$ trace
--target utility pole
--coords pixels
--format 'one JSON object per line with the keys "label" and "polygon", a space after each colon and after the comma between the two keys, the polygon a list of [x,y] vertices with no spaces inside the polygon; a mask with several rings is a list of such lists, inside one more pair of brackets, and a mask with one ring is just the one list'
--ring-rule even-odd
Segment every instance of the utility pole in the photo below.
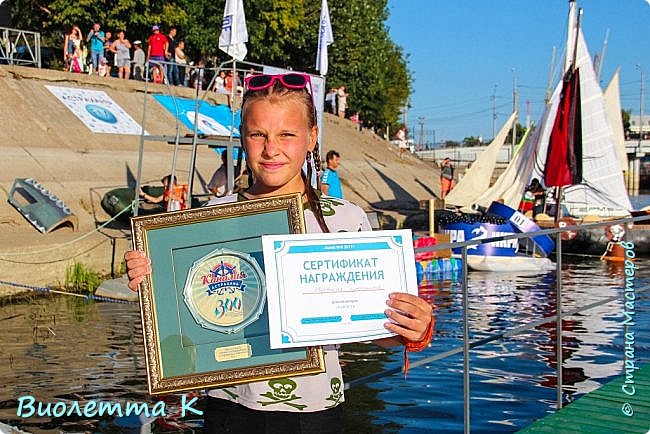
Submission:
{"label": "utility pole", "polygon": [[641,152],[642,141],[643,133],[643,126],[644,92],[644,72],[640,65],[636,65],[640,71],[640,103],[639,126],[639,134],[638,147],[637,152]]}
{"label": "utility pole", "polygon": [[640,175],[640,161],[643,156],[641,151],[643,135],[643,117],[644,95],[644,72],[640,64],[636,64],[636,69],[640,70],[640,92],[639,115],[639,131],[637,147],[633,161],[633,169],[632,192],[637,193],[639,189]]}
{"label": "utility pole", "polygon": [[496,92],[497,86],[495,83],[492,98],[493,102],[493,106],[492,125],[492,138],[494,138],[496,134],[496,116],[497,118],[496,111]]}
{"label": "utility pole", "polygon": [[605,55],[608,43],[608,39],[610,30],[609,27],[606,32],[606,35],[604,40],[600,57],[599,56],[599,61],[597,66],[596,71],[597,78],[599,83],[601,82],[601,78],[602,66],[604,62]]}
{"label": "utility pole", "polygon": [[420,126],[420,130],[419,145],[420,149],[424,149],[424,130],[425,118],[423,117],[418,117],[418,122]]}

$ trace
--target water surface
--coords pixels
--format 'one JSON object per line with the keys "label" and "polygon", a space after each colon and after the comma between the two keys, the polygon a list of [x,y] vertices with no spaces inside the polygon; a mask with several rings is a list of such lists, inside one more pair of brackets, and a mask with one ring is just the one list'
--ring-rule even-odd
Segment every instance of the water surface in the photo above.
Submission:
{"label": "water surface", "polygon": [[[43,402],[98,400],[156,402],[147,393],[139,309],[137,305],[91,302],[69,296],[38,297],[0,306],[0,420],[35,433],[122,433],[110,417],[90,419],[76,417],[19,419],[16,415],[19,397],[30,395]],[[555,326],[553,322],[535,328],[523,334],[489,343],[471,351],[471,424],[473,432],[513,432],[554,410],[555,390]],[[567,317],[564,322],[564,400],[570,402],[622,373],[624,352],[623,329],[624,269],[592,259],[567,258],[563,269],[565,310],[615,296],[615,300],[584,313]],[[346,393],[346,424],[350,433],[377,432],[421,433],[462,431],[463,415],[462,354],[411,369],[406,380],[402,374],[382,375],[378,380],[356,387]],[[523,276],[493,273],[470,273],[469,290],[471,338],[475,340],[555,313],[555,292],[554,273]],[[462,299],[458,281],[440,279],[422,285],[422,296],[436,305],[436,332],[431,348],[409,357],[415,361],[462,345]],[[343,345],[341,357],[346,381],[401,366],[404,355],[398,348],[388,350],[369,344]],[[650,358],[650,300],[641,291],[650,281],[647,261],[638,260],[634,286],[636,291],[635,356],[637,364],[647,363]]]}

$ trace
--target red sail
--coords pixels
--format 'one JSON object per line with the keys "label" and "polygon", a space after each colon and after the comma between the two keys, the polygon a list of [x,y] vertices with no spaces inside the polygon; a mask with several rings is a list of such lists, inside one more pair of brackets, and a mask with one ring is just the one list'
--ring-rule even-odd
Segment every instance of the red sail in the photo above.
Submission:
{"label": "red sail", "polygon": [[582,149],[579,70],[575,68],[574,72],[570,70],[564,75],[562,92],[553,128],[551,134],[546,160],[544,182],[547,187],[559,187],[578,184],[582,181]]}

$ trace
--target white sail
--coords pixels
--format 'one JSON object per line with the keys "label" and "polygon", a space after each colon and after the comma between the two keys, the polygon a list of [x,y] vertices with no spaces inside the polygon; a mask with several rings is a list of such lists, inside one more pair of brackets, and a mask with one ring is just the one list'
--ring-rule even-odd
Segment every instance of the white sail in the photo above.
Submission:
{"label": "white sail", "polygon": [[[578,35],[576,65],[580,70],[580,85],[582,128],[582,166],[583,180],[581,184],[565,187],[563,203],[572,215],[576,216],[593,215],[605,216],[626,215],[632,208],[625,186],[621,165],[617,156],[616,141],[606,110],[604,97],[597,80],[582,30],[579,28]],[[533,176],[542,180],[548,145],[559,98],[562,83],[559,84],[550,103],[553,116],[547,120],[540,138]]]}
{"label": "white sail", "polygon": [[625,148],[625,139],[621,111],[619,78],[620,68],[618,68],[613,76],[604,92],[605,104],[608,117],[613,130],[616,143],[617,154],[619,161],[621,164],[621,170],[626,171],[628,164],[627,154]]}
{"label": "white sail", "polygon": [[477,158],[467,172],[448,195],[445,199],[445,204],[461,207],[468,208],[490,187],[490,183],[497,161],[498,155],[516,118],[516,112],[513,112],[494,139]]}
{"label": "white sail", "polygon": [[550,115],[550,104],[544,113],[539,127],[535,128],[532,134],[527,137],[524,142],[497,181],[474,202],[483,207],[488,207],[494,201],[503,201],[504,204],[512,208],[517,209],[521,200],[524,190],[532,178],[533,166],[535,159],[535,155],[540,134],[542,133]]}
{"label": "white sail", "polygon": [[[632,208],[625,186],[622,170],[622,164],[618,156],[616,136],[606,109],[605,99],[598,83],[593,65],[581,29],[577,29],[577,46],[576,67],[580,69],[580,85],[582,125],[582,166],[583,180],[581,184],[564,188],[563,204],[573,216],[595,215],[602,216],[612,216],[627,215]],[[487,207],[493,201],[502,199],[507,206],[517,208],[526,187],[534,177],[543,182],[548,144],[558,108],[562,86],[561,80],[554,90],[539,124],[495,184],[476,200],[476,204]],[[566,65],[570,67],[575,40],[572,36],[576,34],[575,3],[571,1],[570,21],[571,25],[568,34]]]}

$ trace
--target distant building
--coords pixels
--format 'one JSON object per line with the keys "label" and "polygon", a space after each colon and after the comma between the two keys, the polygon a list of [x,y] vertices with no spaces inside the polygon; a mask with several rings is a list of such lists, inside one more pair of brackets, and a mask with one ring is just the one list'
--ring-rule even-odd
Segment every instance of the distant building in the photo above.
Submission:
{"label": "distant building", "polygon": [[640,120],[638,113],[637,115],[631,114],[629,121],[629,127],[625,133],[627,140],[638,138],[639,130],[643,135],[643,139],[650,139],[650,115],[643,115]]}

